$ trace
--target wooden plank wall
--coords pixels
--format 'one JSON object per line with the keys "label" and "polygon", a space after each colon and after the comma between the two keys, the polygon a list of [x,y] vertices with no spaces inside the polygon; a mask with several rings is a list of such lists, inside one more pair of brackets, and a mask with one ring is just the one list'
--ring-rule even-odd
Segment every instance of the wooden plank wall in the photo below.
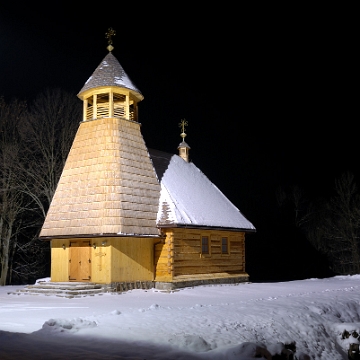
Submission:
{"label": "wooden plank wall", "polygon": [[112,254],[111,238],[92,238],[91,241],[92,246],[91,249],[91,262],[92,282],[105,284],[110,283],[111,275],[111,252]]}
{"label": "wooden plank wall", "polygon": [[[155,281],[172,281],[178,276],[188,275],[226,273],[231,274],[245,274],[245,234],[241,232],[183,229],[167,229],[164,243],[158,243],[154,246],[158,239],[152,238],[121,237],[111,238],[92,238],[88,240],[96,247],[91,246],[91,281],[103,283],[130,281],[153,281],[155,276]],[[60,240],[52,240],[51,281],[69,281],[69,244],[72,239]],[[208,236],[210,241],[210,254],[201,254],[201,236]],[[221,254],[221,237],[227,237],[229,241],[229,254]],[[106,241],[106,245],[102,245],[102,241]],[[61,247],[65,244],[65,250]]]}
{"label": "wooden plank wall", "polygon": [[[134,281],[152,281],[154,278],[154,239],[150,237],[143,238],[133,237],[103,237],[99,238],[83,238],[79,240],[87,240],[90,242],[91,282],[104,283]],[[57,239],[51,241],[51,281],[56,282],[65,282],[69,281],[69,256],[70,252],[69,247],[69,243],[80,239]],[[62,248],[65,244],[65,249]]]}
{"label": "wooden plank wall", "polygon": [[155,246],[155,281],[163,281],[167,282],[173,280],[173,266],[174,250],[173,233],[171,230],[166,232],[166,237],[164,243],[157,243]]}
{"label": "wooden plank wall", "polygon": [[[242,232],[184,229],[170,229],[166,231],[165,244],[156,246],[155,251],[156,273],[155,281],[169,281],[174,280],[177,276],[203,274],[214,274],[218,273],[241,274],[245,272],[245,234]],[[201,240],[202,236],[208,236],[210,241],[210,253],[205,255],[201,253]],[[221,238],[226,236],[229,240],[229,254],[221,254]]]}
{"label": "wooden plank wall", "polygon": [[[67,282],[69,278],[69,240],[63,239],[58,239],[54,240],[51,240],[51,282]],[[63,249],[63,245],[65,245],[65,249]]]}
{"label": "wooden plank wall", "polygon": [[136,281],[152,281],[154,278],[154,239],[150,237],[143,238],[139,237],[120,237],[109,239],[112,246],[111,263],[111,282]]}

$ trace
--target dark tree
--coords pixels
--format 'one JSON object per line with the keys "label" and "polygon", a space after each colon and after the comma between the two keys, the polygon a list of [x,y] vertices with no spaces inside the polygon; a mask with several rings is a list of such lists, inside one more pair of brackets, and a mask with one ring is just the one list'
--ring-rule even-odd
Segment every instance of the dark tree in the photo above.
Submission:
{"label": "dark tree", "polygon": [[340,178],[335,180],[335,194],[330,200],[320,199],[312,203],[308,208],[307,214],[303,217],[302,226],[308,239],[313,246],[327,257],[333,271],[338,274],[360,274],[360,197],[353,173],[344,173]]}
{"label": "dark tree", "polygon": [[80,122],[82,119],[82,102],[74,95],[58,89],[48,89],[36,98],[30,107],[26,125],[23,128],[26,132],[24,136],[25,141],[23,145],[26,150],[28,160],[23,169],[26,174],[31,180],[31,184],[26,189],[28,193],[36,202],[44,218],[56,189],[57,184],[61,174],[74,138]]}
{"label": "dark tree", "polygon": [[37,97],[27,110],[26,104],[16,101],[7,105],[2,98],[0,104],[0,122],[1,126],[0,153],[1,160],[0,171],[0,265],[0,285],[14,283],[27,283],[39,277],[48,276],[49,262],[49,242],[39,241],[38,236],[62,171],[72,143],[82,117],[82,110],[81,101],[74,95],[58,89],[52,90],[48,89]]}
{"label": "dark tree", "polygon": [[26,103],[15,100],[8,104],[0,97],[0,286],[6,285],[11,277],[11,271],[13,260],[18,244],[18,240],[23,230],[26,225],[24,220],[29,202],[22,190],[22,175],[19,171],[18,163],[22,160],[21,138],[19,132],[19,123],[22,123],[27,112]]}

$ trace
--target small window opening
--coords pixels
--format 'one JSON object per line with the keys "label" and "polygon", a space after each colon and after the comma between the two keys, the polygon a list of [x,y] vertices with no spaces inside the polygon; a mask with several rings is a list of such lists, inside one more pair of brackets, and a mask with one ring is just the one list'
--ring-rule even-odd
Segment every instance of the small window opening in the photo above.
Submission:
{"label": "small window opening", "polygon": [[209,238],[207,236],[203,236],[201,242],[202,255],[203,254],[209,254]]}
{"label": "small window opening", "polygon": [[223,237],[221,241],[221,253],[224,254],[228,254],[229,252],[228,238],[224,237]]}

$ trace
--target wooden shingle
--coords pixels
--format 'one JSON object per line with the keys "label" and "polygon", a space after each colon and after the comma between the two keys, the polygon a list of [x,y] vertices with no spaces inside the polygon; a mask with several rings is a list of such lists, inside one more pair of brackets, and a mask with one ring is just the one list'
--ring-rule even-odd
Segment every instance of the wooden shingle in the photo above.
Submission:
{"label": "wooden shingle", "polygon": [[[81,123],[66,163],[41,232],[40,237],[77,236],[104,234],[122,235],[120,234],[158,235],[156,220],[160,188],[153,166],[139,128],[140,124],[123,119],[105,118]],[[104,136],[104,128],[113,136]]]}

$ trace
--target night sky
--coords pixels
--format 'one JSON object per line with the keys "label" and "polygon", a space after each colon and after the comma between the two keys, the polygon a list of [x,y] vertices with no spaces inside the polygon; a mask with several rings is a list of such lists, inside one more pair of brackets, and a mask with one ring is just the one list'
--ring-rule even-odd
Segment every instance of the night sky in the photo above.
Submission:
{"label": "night sky", "polygon": [[334,180],[348,170],[359,176],[358,93],[358,68],[355,64],[357,43],[354,39],[355,27],[350,10],[263,7],[259,4],[228,6],[224,3],[199,10],[173,1],[165,7],[158,7],[152,2],[145,5],[133,2],[126,5],[121,2],[83,3],[75,9],[58,1],[49,2],[47,6],[20,1],[0,7],[0,95],[9,100],[16,98],[30,101],[47,88],[62,88],[76,95],[108,52],[105,34],[109,26],[116,30],[113,53],[144,97],[139,106],[143,137],[148,147],[176,154],[181,141],[179,123],[183,118],[188,121],[186,141],[191,148],[190,157],[195,164],[241,211],[257,227],[257,233],[246,237],[247,269],[251,279],[277,279],[289,277],[297,278],[323,275],[323,263],[304,238],[288,229],[276,216],[278,209],[275,193],[278,187],[300,186],[310,197],[328,194],[334,185]]}

